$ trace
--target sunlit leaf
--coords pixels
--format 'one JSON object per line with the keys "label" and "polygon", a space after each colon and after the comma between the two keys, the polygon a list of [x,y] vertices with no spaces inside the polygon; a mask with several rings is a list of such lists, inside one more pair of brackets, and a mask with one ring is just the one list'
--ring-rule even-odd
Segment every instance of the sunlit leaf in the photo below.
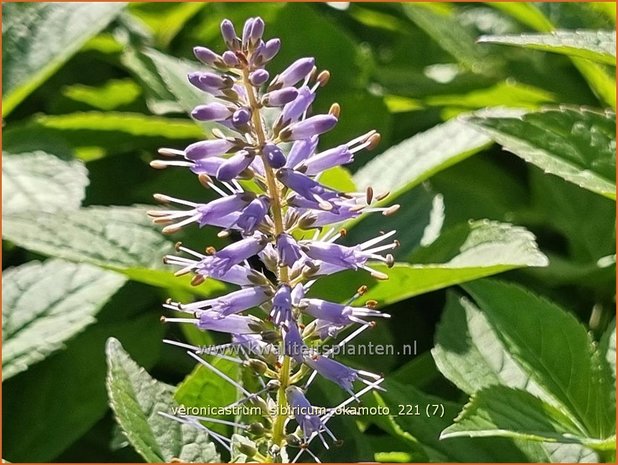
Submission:
{"label": "sunlit leaf", "polygon": [[615,200],[615,153],[616,147],[615,124],[615,113],[609,111],[601,112],[580,108],[562,108],[528,113],[518,118],[514,117],[474,116],[467,118],[468,122],[482,130],[505,148],[547,172],[561,177],[584,188]]}
{"label": "sunlit leaf", "polygon": [[205,432],[193,426],[183,425],[168,418],[162,417],[160,413],[172,414],[172,408],[176,406],[173,400],[173,387],[155,380],[142,368],[131,359],[117,339],[111,338],[107,340],[106,351],[108,367],[107,388],[112,408],[123,431],[135,449],[147,462],[154,463],[168,462],[172,460],[203,463],[220,462],[220,458]]}
{"label": "sunlit leaf", "polygon": [[15,268],[10,268],[4,272],[2,310],[3,350],[2,371],[5,380],[18,373],[63,347],[64,342],[95,321],[95,314],[118,289],[127,281],[122,275],[85,264],[75,264],[58,260],[50,260],[44,263],[32,261]]}
{"label": "sunlit leaf", "polygon": [[89,182],[87,170],[81,161],[75,160],[65,160],[41,151],[36,152],[15,154],[3,152],[2,175],[2,206],[4,215],[29,211],[46,212],[50,213],[61,210],[75,210],[79,208],[85,195],[85,189]]}
{"label": "sunlit leaf", "polygon": [[3,23],[3,74],[2,78],[3,116],[7,115],[19,103],[51,75],[65,62],[88,40],[104,28],[124,7],[124,3],[11,3],[4,6],[2,13]]}

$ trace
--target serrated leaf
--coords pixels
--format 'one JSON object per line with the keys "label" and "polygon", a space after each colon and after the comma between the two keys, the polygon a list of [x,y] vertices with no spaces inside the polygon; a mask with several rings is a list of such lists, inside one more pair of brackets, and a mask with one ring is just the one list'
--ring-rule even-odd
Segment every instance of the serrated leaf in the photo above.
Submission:
{"label": "serrated leaf", "polygon": [[112,321],[102,321],[90,326],[68,342],[66,349],[55,353],[43,361],[3,383],[3,411],[6,419],[10,419],[10,427],[3,431],[3,454],[13,462],[50,462],[77,440],[85,435],[105,414],[109,409],[105,386],[105,364],[104,349],[106,339],[111,336],[118,337],[145,366],[152,366],[159,356],[164,328],[159,324],[156,312],[150,312],[137,318],[118,317],[118,312],[135,304],[125,296],[120,300],[113,299],[102,311],[115,316]]}
{"label": "serrated leaf", "polygon": [[106,302],[127,280],[121,275],[89,265],[68,263],[61,260],[50,260],[44,263],[32,261],[15,268],[10,268],[4,272],[2,305],[3,321],[2,330],[3,348],[2,371],[5,380],[24,370],[58,350],[64,347],[64,342],[95,321],[95,315]]}
{"label": "serrated leaf", "polygon": [[77,210],[85,196],[85,189],[89,182],[87,170],[81,161],[75,160],[64,160],[42,151],[16,154],[3,152],[2,175],[2,206],[4,215],[29,211],[35,211],[52,213],[59,210]]}
{"label": "serrated leaf", "polygon": [[528,113],[518,118],[514,117],[473,116],[466,119],[471,125],[484,131],[506,149],[547,172],[558,176],[579,186],[615,200],[616,139],[615,130],[615,113],[608,111],[604,113],[581,108],[562,108]]}
{"label": "serrated leaf", "polygon": [[106,384],[111,406],[122,429],[132,445],[145,460],[151,463],[170,462],[173,458],[183,462],[196,462],[207,463],[220,462],[220,458],[205,432],[191,426],[182,424],[161,416],[159,412],[170,413],[175,405],[173,401],[173,387],[155,380],[142,368],[137,365],[124,350],[118,340],[111,338],[107,340],[106,351],[108,371]]}
{"label": "serrated leaf", "polygon": [[[463,438],[440,440],[440,433],[456,415],[460,407],[455,403],[424,393],[409,385],[404,385],[388,379],[385,383],[386,392],[374,393],[373,399],[365,399],[369,406],[374,403],[390,410],[387,415],[375,415],[366,419],[371,422],[381,426],[392,435],[399,438],[408,445],[408,449],[418,454],[421,450],[427,457],[422,461],[450,462],[500,462],[506,460],[528,461],[529,457],[511,441],[507,439],[473,439]],[[439,413],[434,416],[426,413],[434,411],[436,405]]]}
{"label": "serrated leaf", "polygon": [[471,129],[459,121],[451,120],[412,137],[390,148],[380,155],[376,156],[356,172],[353,177],[356,184],[361,190],[371,185],[378,192],[392,192],[395,196],[417,185],[435,173],[448,167],[470,156],[491,144],[490,139],[478,131]]}
{"label": "serrated leaf", "polygon": [[470,401],[456,419],[454,424],[445,429],[441,435],[444,439],[464,436],[471,437],[505,437],[544,442],[587,443],[586,433],[566,414],[554,406],[545,402],[526,391],[495,385],[486,388],[473,394]]}
{"label": "serrated leaf", "polygon": [[598,353],[585,329],[574,317],[555,305],[530,293],[522,287],[486,280],[464,284],[466,291],[470,293],[511,355],[529,376],[556,400],[553,405],[569,415],[574,423],[590,438],[603,439],[615,432],[615,406],[610,399],[610,391],[615,388],[601,367]]}
{"label": "serrated leaf", "polygon": [[[447,250],[435,259],[446,261],[442,263],[414,264],[397,263],[391,268],[381,264],[371,264],[373,268],[389,276],[389,280],[368,282],[367,276],[357,272],[345,272],[340,275],[347,288],[355,289],[364,284],[369,285],[369,290],[361,299],[376,299],[383,306],[397,302],[413,296],[520,267],[533,266],[546,266],[547,258],[539,251],[532,234],[523,228],[485,220],[471,223],[462,234],[437,239],[427,250]],[[340,286],[329,286],[328,279],[321,279],[313,287],[321,297],[341,300]]]}
{"label": "serrated leaf", "polygon": [[2,36],[3,40],[3,116],[9,114],[12,109],[51,75],[76,52],[85,42],[103,29],[124,7],[124,3],[12,3],[4,6],[2,14],[3,26]]}
{"label": "serrated leaf", "polygon": [[538,393],[542,390],[510,355],[482,311],[465,297],[457,298],[454,293],[449,293],[446,306],[435,335],[435,346],[431,352],[440,372],[463,391],[470,395],[491,385],[500,384],[511,387],[524,388],[532,392]]}
{"label": "serrated leaf", "polygon": [[224,288],[221,283],[211,280],[197,287],[190,285],[190,277],[175,277],[169,268],[163,268],[162,257],[173,250],[173,245],[148,219],[143,207],[109,207],[93,206],[70,212],[39,213],[35,215],[26,213],[7,215],[3,218],[3,238],[9,240],[22,247],[42,254],[72,261],[89,263],[123,273],[131,279],[151,285],[168,288],[176,287],[203,295],[209,295],[215,290]]}
{"label": "serrated leaf", "polygon": [[36,215],[28,214],[20,214],[8,215],[3,218],[3,237],[20,246],[40,253],[73,261],[85,261],[99,266],[122,270],[134,267],[156,267],[161,261],[161,257],[171,250],[171,243],[151,225],[144,210],[138,207],[90,207],[71,212],[41,213]]}
{"label": "serrated leaf", "polygon": [[616,33],[611,31],[589,30],[578,30],[574,31],[557,31],[546,34],[497,35],[486,35],[479,38],[476,42],[520,46],[537,50],[553,52],[591,60],[610,65],[616,65]]}

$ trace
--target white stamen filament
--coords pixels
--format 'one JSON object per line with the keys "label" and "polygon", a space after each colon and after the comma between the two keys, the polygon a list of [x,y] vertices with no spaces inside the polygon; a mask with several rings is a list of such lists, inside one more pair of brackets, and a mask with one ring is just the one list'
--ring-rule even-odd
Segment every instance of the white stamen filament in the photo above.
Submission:
{"label": "white stamen filament", "polygon": [[189,351],[187,353],[193,358],[206,367],[237,388],[247,396],[253,395],[248,391],[240,384],[224,373],[197,355]]}

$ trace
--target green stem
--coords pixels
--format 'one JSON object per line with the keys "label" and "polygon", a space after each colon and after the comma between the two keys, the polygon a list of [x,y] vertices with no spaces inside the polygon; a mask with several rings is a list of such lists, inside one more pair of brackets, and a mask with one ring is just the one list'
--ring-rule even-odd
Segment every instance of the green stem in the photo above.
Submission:
{"label": "green stem", "polygon": [[[287,418],[287,406],[286,389],[289,385],[291,362],[290,356],[284,356],[282,364],[278,372],[278,378],[280,385],[277,394],[277,408],[273,423],[272,444],[282,448],[285,444],[285,425]],[[271,213],[274,225],[274,231],[275,237],[284,232],[281,193],[274,173],[261,149],[259,153],[264,165],[266,182],[271,205]],[[243,73],[243,83],[246,90],[252,114],[252,122],[260,147],[264,146],[266,139],[260,112],[260,105],[257,100],[254,89],[249,80],[249,72],[245,69]],[[289,284],[289,271],[287,266],[280,266],[278,276],[279,284]],[[271,461],[271,457],[266,457],[267,461]]]}

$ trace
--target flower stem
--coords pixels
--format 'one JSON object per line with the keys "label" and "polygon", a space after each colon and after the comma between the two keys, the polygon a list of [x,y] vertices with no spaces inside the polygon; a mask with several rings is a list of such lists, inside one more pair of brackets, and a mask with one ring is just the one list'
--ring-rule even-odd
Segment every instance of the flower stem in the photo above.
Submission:
{"label": "flower stem", "polygon": [[[285,425],[287,418],[286,410],[287,405],[286,390],[289,384],[290,377],[291,361],[290,356],[284,355],[278,378],[280,385],[277,395],[277,408],[273,423],[272,444],[280,447],[284,447],[285,433]],[[275,237],[284,232],[281,193],[274,173],[264,153],[261,149],[259,153],[263,162],[267,187],[271,205],[271,212],[274,225]],[[257,100],[254,89],[249,80],[249,72],[245,69],[243,73],[243,83],[247,93],[252,115],[252,122],[259,145],[263,147],[266,141],[260,111],[260,105]],[[279,284],[289,283],[289,271],[287,266],[280,266],[278,276]]]}

